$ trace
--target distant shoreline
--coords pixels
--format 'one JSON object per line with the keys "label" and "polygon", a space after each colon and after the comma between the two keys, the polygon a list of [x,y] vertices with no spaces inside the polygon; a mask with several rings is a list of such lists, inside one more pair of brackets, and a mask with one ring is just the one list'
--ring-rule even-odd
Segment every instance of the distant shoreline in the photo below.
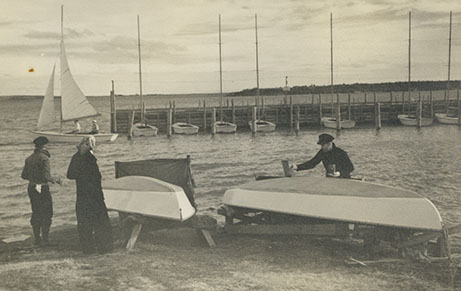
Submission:
{"label": "distant shoreline", "polygon": [[[332,92],[341,94],[345,93],[364,92],[404,92],[408,91],[408,82],[387,82],[383,83],[364,83],[342,84],[335,84]],[[289,92],[290,95],[321,94],[331,93],[331,85],[324,85],[318,86],[313,84],[308,86],[308,85],[288,87],[288,91],[285,91],[283,87],[264,88],[260,88],[260,95],[268,96],[283,95]],[[461,80],[452,80],[448,83],[446,80],[440,81],[417,81],[411,82],[411,91],[437,91],[450,89],[451,90],[457,90],[461,85]],[[221,93],[189,93],[185,94],[145,94],[144,97],[184,97],[188,96],[193,97],[197,96],[204,97],[219,97]],[[257,88],[245,89],[240,91],[224,93],[224,97],[233,97],[237,96],[244,97],[246,96],[250,97],[257,96]],[[43,95],[1,95],[0,100],[14,100],[37,99],[43,98]],[[116,94],[116,97],[125,97],[129,98],[138,97],[138,94]],[[108,95],[98,95],[92,96],[88,95],[89,98],[99,98],[108,97]],[[55,96],[55,99],[60,99],[60,96]]]}

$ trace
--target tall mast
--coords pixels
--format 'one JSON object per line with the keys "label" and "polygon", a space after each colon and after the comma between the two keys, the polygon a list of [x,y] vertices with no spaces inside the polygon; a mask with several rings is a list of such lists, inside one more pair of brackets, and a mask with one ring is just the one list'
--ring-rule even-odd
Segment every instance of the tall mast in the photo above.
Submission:
{"label": "tall mast", "polygon": [[408,93],[409,103],[411,100],[411,11],[409,11],[409,36],[408,55]]}
{"label": "tall mast", "polygon": [[[331,89],[331,97],[332,105],[333,105],[334,91],[333,86],[334,82],[333,77],[333,30],[332,17],[332,13],[330,13],[330,71]],[[333,106],[332,107],[332,115],[333,113]]]}
{"label": "tall mast", "polygon": [[[255,14],[255,27],[256,45],[256,68],[257,86],[257,107],[259,108],[260,88],[259,85],[259,69],[258,50],[258,41],[257,22],[257,14]],[[257,110],[258,116],[259,114],[259,109]]]}
{"label": "tall mast", "polygon": [[[63,27],[63,19],[64,15],[63,9],[63,5],[61,5],[61,32],[60,55],[63,53],[64,40]],[[62,69],[61,71],[61,88],[60,111],[60,126],[61,132],[63,127],[62,114],[63,109],[62,90]],[[62,68],[62,66],[60,67]]]}
{"label": "tall mast", "polygon": [[451,60],[451,52],[452,34],[452,11],[450,11],[450,17],[449,36],[449,42],[448,61],[448,72],[447,91],[447,99],[449,99],[450,89],[450,78]]}
{"label": "tall mast", "polygon": [[140,91],[140,95],[141,115],[141,121],[144,125],[144,106],[142,88],[142,79],[141,60],[141,54],[140,35],[140,26],[139,15],[137,15],[138,36],[138,48],[139,68],[139,73]]}
{"label": "tall mast", "polygon": [[221,37],[221,16],[219,13],[219,56],[220,74],[220,120],[222,123],[223,119],[223,113],[222,108],[223,102],[222,75],[222,63],[221,44],[222,46]]}

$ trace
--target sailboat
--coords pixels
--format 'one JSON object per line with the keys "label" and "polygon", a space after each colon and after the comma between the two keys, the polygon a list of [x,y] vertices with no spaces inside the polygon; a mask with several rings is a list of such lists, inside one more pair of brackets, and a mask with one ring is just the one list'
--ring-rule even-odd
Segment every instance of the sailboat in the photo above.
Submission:
{"label": "sailboat", "polygon": [[220,74],[220,120],[214,123],[216,124],[214,124],[216,131],[216,133],[235,133],[237,128],[237,125],[233,123],[229,122],[225,122],[223,119],[223,99],[222,78],[222,65],[221,44],[222,46],[221,39],[221,15],[219,15],[219,52]]}
{"label": "sailboat", "polygon": [[102,134],[66,133],[62,132],[62,124],[66,122],[99,116],[100,115],[94,107],[92,106],[75,81],[71,73],[67,59],[64,43],[63,26],[63,6],[61,6],[61,31],[60,54],[61,95],[60,117],[61,127],[60,132],[52,129],[48,130],[46,128],[51,128],[56,120],[54,106],[54,88],[55,66],[54,66],[43,101],[37,126],[37,130],[30,131],[36,136],[46,136],[50,142],[54,143],[59,142],[78,143],[84,137],[93,135],[98,143],[105,142],[113,142],[118,136],[118,134]]}
{"label": "sailboat", "polygon": [[339,95],[337,95],[336,117],[333,116],[333,99],[334,93],[333,84],[333,34],[332,17],[332,13],[330,13],[330,38],[331,68],[330,73],[331,71],[331,99],[332,117],[322,117],[322,123],[324,127],[329,128],[337,129],[341,128],[346,129],[354,128],[356,123],[354,120],[346,119],[341,119],[340,108]]}
{"label": "sailboat", "polygon": [[143,99],[142,86],[142,82],[141,59],[141,55],[140,34],[140,30],[139,15],[137,16],[138,34],[138,51],[139,67],[140,95],[141,120],[142,121],[138,123],[132,124],[130,132],[132,136],[136,137],[143,136],[156,136],[158,131],[157,127],[147,124],[145,120],[145,109]]}
{"label": "sailboat", "polygon": [[447,109],[446,113],[437,113],[435,114],[436,118],[440,123],[445,124],[458,124],[458,114],[460,113],[454,113],[450,114],[448,106],[450,89],[450,80],[451,58],[451,53],[452,31],[452,11],[450,11],[450,15],[449,36],[449,44],[448,65],[448,71],[447,92]]}
{"label": "sailboat", "polygon": [[256,128],[257,129],[253,130],[253,123],[250,119],[249,124],[250,128],[252,131],[261,132],[271,132],[275,131],[276,126],[274,123],[264,120],[260,120],[259,107],[260,92],[259,83],[259,74],[258,53],[258,43],[257,22],[257,16],[255,13],[255,24],[256,46],[256,66],[257,88],[257,98],[256,98],[258,110],[257,109],[257,114],[258,116],[255,124]]}
{"label": "sailboat", "polygon": [[[411,102],[411,10],[409,13],[409,40],[408,61],[408,94],[409,102]],[[416,115],[405,114],[403,111],[403,114],[400,114],[397,116],[399,120],[403,125],[410,126],[417,126],[417,120]],[[432,118],[423,118],[422,116],[421,121],[421,126],[428,126],[432,124],[433,120]]]}

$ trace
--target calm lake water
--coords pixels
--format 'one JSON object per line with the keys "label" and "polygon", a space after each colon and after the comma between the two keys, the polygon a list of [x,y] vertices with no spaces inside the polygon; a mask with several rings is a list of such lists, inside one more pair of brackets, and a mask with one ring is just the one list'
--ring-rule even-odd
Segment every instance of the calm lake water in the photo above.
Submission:
{"label": "calm lake water", "polygon": [[[284,130],[252,137],[250,132],[214,136],[204,133],[194,136],[174,136],[169,139],[164,135],[131,141],[122,135],[115,143],[98,145],[95,153],[104,179],[114,178],[114,162],[156,158],[176,158],[192,155],[192,170],[197,184],[196,195],[200,211],[217,216],[215,211],[220,205],[224,191],[233,186],[254,180],[255,175],[267,174],[282,175],[281,158],[296,162],[302,162],[313,156],[318,151],[317,135],[327,130],[302,128],[298,136]],[[337,134],[331,131],[336,137],[336,144],[348,152],[355,166],[355,175],[365,176],[367,180],[412,190],[430,199],[436,205],[447,224],[461,223],[461,131],[458,127],[435,124],[421,130],[410,127],[396,126],[386,126],[378,132],[372,127],[362,127]],[[20,178],[24,160],[33,150],[32,138],[27,131],[35,128],[41,105],[41,99],[0,100],[0,186],[0,238],[21,233],[29,234],[30,206],[26,188],[27,182]],[[76,220],[74,211],[75,191],[74,181],[65,180],[62,187],[52,186],[51,190],[54,203],[53,225],[75,224]],[[52,174],[64,177],[71,157],[76,150],[73,144],[50,144]],[[102,130],[107,132],[109,128],[109,102],[107,97],[89,99],[102,114],[98,119]],[[164,107],[169,101],[165,97],[147,97],[146,106]],[[119,107],[132,108],[138,105],[137,98],[126,97],[117,99]],[[197,106],[200,97],[177,98],[176,105]],[[302,173],[304,175],[323,175],[323,168],[319,165],[316,169]],[[451,244],[457,248],[461,248],[461,236],[454,236]],[[218,99],[209,97],[206,104],[218,104]],[[90,127],[90,121],[81,121],[82,127]],[[271,102],[280,103],[280,97],[273,97]],[[238,102],[245,102],[245,98],[241,97]]]}

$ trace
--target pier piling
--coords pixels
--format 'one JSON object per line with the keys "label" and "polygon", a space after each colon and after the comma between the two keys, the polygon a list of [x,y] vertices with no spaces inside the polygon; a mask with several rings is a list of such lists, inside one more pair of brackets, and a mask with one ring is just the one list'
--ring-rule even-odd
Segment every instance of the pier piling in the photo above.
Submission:
{"label": "pier piling", "polygon": [[213,108],[212,110],[211,129],[211,134],[214,135],[216,134],[216,125],[215,127],[216,119],[216,108]]}

